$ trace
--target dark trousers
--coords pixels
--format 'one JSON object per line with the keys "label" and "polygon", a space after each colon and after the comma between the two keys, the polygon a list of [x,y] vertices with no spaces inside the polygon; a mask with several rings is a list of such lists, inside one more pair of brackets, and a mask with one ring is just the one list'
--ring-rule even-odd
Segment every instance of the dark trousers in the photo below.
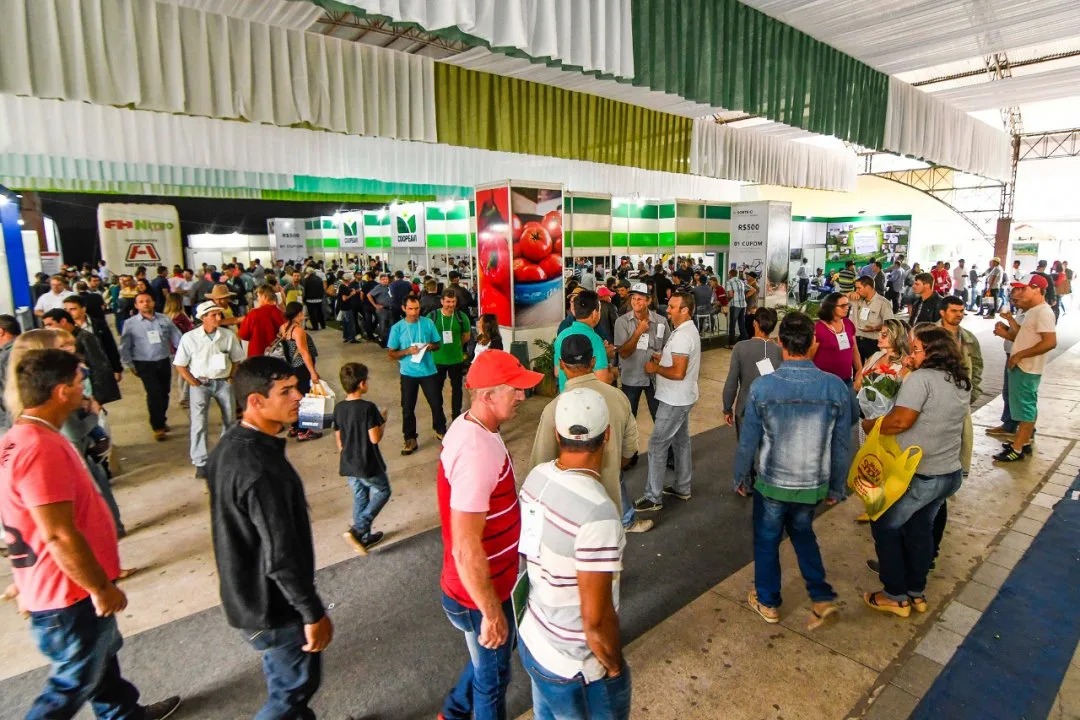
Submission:
{"label": "dark trousers", "polygon": [[1008,365],[1011,353],[1005,353],[1004,377],[1002,395],[1004,405],[1001,416],[1001,424],[1009,432],[1015,433],[1018,427],[1018,423],[1012,419],[1009,403],[1009,398],[1008,379],[1009,369]]}
{"label": "dark trousers", "polygon": [[345,308],[342,312],[342,323],[343,341],[354,341],[356,336],[356,312]]}
{"label": "dark trousers", "polygon": [[876,339],[866,338],[856,336],[856,346],[864,363],[874,354],[878,351],[878,342]]}
{"label": "dark trousers", "polygon": [[117,654],[123,643],[115,617],[97,617],[92,601],[88,598],[64,609],[31,613],[30,626],[31,633],[40,650],[53,663],[44,689],[34,702],[26,716],[27,720],[39,720],[74,717],[85,703],[89,701],[97,717],[106,718],[142,717],[138,707],[139,691],[121,676]]}
{"label": "dark trousers", "polygon": [[885,295],[886,299],[890,301],[892,306],[892,310],[895,315],[899,312],[901,296],[899,291],[891,287],[887,289]]}
{"label": "dark trousers", "polygon": [[441,396],[447,377],[449,377],[451,385],[451,403],[452,411],[449,420],[451,421],[462,413],[464,363],[449,365],[437,365],[438,388]]}
{"label": "dark trousers", "polygon": [[267,701],[257,714],[254,720],[315,720],[316,714],[307,706],[321,685],[321,653],[309,653],[302,650],[306,642],[303,626],[299,623],[285,627],[257,631],[241,630],[242,634],[251,646],[262,652],[262,664],[268,692]]}
{"label": "dark trousers", "polygon": [[805,303],[807,301],[809,293],[809,278],[799,278],[798,283],[798,298],[800,304]]}
{"label": "dark trousers", "polygon": [[150,422],[152,429],[161,431],[166,425],[166,416],[169,404],[172,375],[172,366],[168,358],[156,361],[133,361],[134,368],[145,389]]}
{"label": "dark trousers", "polygon": [[744,321],[746,307],[734,307],[730,305],[728,307],[728,344],[733,346],[736,341],[736,335],[738,340],[742,340],[747,338]]}
{"label": "dark trousers", "polygon": [[781,606],[781,568],[779,556],[779,549],[785,530],[790,538],[807,591],[813,602],[826,602],[837,598],[834,590],[826,581],[826,574],[816,537],[812,527],[816,505],[781,501],[765,497],[759,492],[754,492],[752,517],[755,570],[755,588],[759,601],[766,607],[775,608]]}
{"label": "dark trousers", "polygon": [[421,389],[432,411],[432,428],[437,434],[442,435],[446,433],[446,419],[443,408],[443,404],[438,373],[431,375],[417,378],[404,375],[400,376],[400,382],[403,436],[406,441],[416,439],[417,435],[415,408],[419,393]]}
{"label": "dark trousers", "polygon": [[361,334],[368,339],[373,339],[375,336],[375,315],[374,310],[369,303],[365,303],[361,310],[355,313],[358,319]]}
{"label": "dark trousers", "polygon": [[327,328],[324,307],[324,303],[321,299],[316,302],[311,302],[305,301],[305,306],[312,329],[318,330]]}
{"label": "dark trousers", "polygon": [[933,544],[933,557],[936,558],[939,554],[940,549],[944,533],[947,523],[948,512],[947,511],[947,500],[942,503],[940,510],[935,517],[932,530]]}
{"label": "dark trousers", "polygon": [[623,384],[621,388],[624,394],[629,401],[631,408],[632,416],[636,418],[641,395],[644,392],[648,409],[651,416],[655,421],[658,406],[658,402],[655,397],[654,389],[652,385],[642,386],[635,386]]}

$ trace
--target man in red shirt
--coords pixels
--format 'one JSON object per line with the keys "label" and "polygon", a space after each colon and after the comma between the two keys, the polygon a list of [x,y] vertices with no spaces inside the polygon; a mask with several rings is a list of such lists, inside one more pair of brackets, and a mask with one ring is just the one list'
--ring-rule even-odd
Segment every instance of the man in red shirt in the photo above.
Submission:
{"label": "man in red shirt", "polygon": [[949,294],[952,286],[952,280],[950,272],[945,266],[944,261],[938,261],[935,267],[930,271],[934,279],[934,291],[943,296]]}
{"label": "man in red shirt", "polygon": [[281,326],[286,322],[283,314],[277,303],[277,297],[272,287],[268,285],[261,285],[256,290],[256,308],[242,318],[239,328],[239,337],[248,342],[248,357],[262,356],[267,348],[273,343]]}
{"label": "man in red shirt", "polygon": [[73,445],[58,431],[69,415],[83,405],[82,377],[78,357],[61,349],[29,350],[16,364],[14,378],[24,410],[3,438],[0,453],[0,513],[21,608],[30,613],[30,629],[36,643],[52,664],[46,687],[27,712],[26,718],[73,718],[88,700],[99,717],[162,719],[172,714],[181,702],[177,695],[149,706],[138,706],[139,691],[120,674],[117,654],[123,642],[114,615],[127,607],[127,596],[113,584],[120,572],[116,529],[109,510]]}
{"label": "man in red shirt", "polygon": [[471,659],[445,701],[439,716],[441,720],[493,720],[506,718],[505,697],[509,683],[514,627],[511,593],[517,577],[521,513],[518,505],[513,464],[499,432],[500,425],[514,417],[527,389],[537,386],[544,375],[526,369],[512,354],[498,350],[488,350],[475,359],[465,380],[472,402],[470,409],[454,421],[445,436],[439,462],[437,484],[444,549],[442,573],[443,608],[452,624],[465,635]]}

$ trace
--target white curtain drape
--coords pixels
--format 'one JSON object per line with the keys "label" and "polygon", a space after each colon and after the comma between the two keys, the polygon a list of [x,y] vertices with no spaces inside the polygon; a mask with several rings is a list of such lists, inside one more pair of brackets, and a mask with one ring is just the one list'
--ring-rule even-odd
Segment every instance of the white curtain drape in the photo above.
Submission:
{"label": "white curtain drape", "polygon": [[691,146],[690,170],[693,174],[719,178],[728,178],[757,183],[827,190],[850,191],[855,189],[857,181],[857,159],[850,150],[835,150],[782,139],[749,130],[742,130],[717,124],[712,119],[699,119],[694,122]]}
{"label": "white curtain drape", "polygon": [[1005,182],[1011,179],[1011,148],[1009,135],[1003,131],[995,129],[937,98],[895,78],[890,78],[887,114],[883,149],[959,170]]}
{"label": "white curtain drape", "polygon": [[588,162],[450,146],[220,120],[81,103],[0,95],[0,164],[8,175],[35,177],[40,172],[58,180],[71,179],[146,182],[169,182],[168,178],[187,178],[187,183],[218,182],[258,187],[257,183],[270,183],[278,190],[297,174],[322,178],[358,178],[422,185],[456,186],[466,188],[501,179],[562,183],[571,191],[723,201],[739,200],[740,183],[691,175],[659,172]]}
{"label": "white curtain drape", "polygon": [[304,125],[344,133],[436,142],[433,60],[387,50],[151,0],[0,0],[6,30],[0,46],[0,93],[69,100],[228,119],[240,119],[283,126]]}
{"label": "white curtain drape", "polygon": [[494,48],[515,48],[536,59],[550,59],[570,66],[631,79],[634,73],[631,0],[337,0],[336,4],[355,7],[370,13],[389,17],[396,21],[414,23],[429,31],[453,27],[487,42]]}

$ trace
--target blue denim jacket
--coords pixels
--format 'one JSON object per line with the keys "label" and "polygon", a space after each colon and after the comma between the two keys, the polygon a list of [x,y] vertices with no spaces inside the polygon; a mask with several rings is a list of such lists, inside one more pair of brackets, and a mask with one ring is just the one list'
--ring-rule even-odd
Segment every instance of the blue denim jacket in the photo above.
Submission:
{"label": "blue denim jacket", "polygon": [[858,405],[854,394],[839,378],[817,369],[810,360],[785,361],[774,373],[756,379],[750,388],[736,457],[735,476],[737,480],[747,476],[756,465],[758,481],[782,491],[819,491],[828,483],[830,497],[842,499],[851,457],[850,441],[852,424],[858,417]]}

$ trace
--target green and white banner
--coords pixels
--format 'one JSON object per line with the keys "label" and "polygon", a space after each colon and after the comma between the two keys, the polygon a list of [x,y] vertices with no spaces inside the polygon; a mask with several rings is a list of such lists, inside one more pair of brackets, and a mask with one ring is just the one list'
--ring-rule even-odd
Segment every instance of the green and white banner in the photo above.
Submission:
{"label": "green and white banner", "polygon": [[363,248],[364,242],[363,233],[364,229],[362,212],[347,212],[341,214],[338,224],[338,230],[339,246],[343,252],[359,252]]}
{"label": "green and white banner", "polygon": [[425,220],[426,216],[424,205],[420,203],[404,203],[390,206],[391,246],[399,248],[414,248],[421,249],[426,246]]}
{"label": "green and white banner", "polygon": [[152,273],[154,268],[159,265],[170,267],[184,263],[181,241],[180,225],[176,208],[171,205],[103,203],[98,206],[98,231],[101,245],[102,257],[113,271],[131,273],[139,266],[144,266]]}

